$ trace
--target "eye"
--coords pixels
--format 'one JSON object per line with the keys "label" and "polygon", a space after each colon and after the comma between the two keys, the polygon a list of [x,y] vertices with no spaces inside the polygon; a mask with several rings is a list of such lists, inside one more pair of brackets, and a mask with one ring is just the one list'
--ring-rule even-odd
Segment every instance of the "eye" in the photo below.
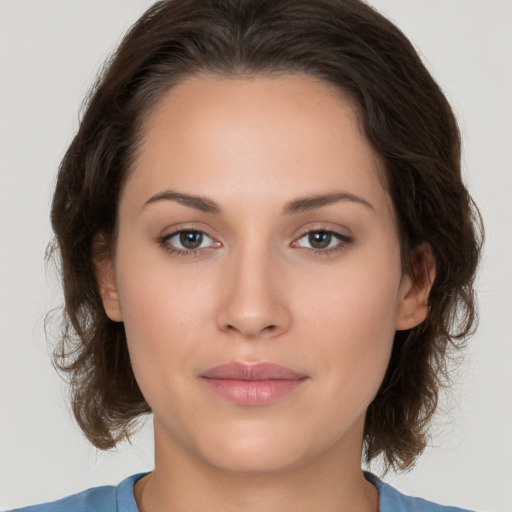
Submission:
{"label": "eye", "polygon": [[195,230],[180,230],[162,237],[159,241],[167,250],[181,254],[189,254],[192,252],[198,252],[199,250],[220,245],[203,232]]}
{"label": "eye", "polygon": [[310,249],[317,251],[326,252],[343,248],[344,246],[353,240],[349,237],[332,231],[324,230],[316,230],[314,231],[310,231],[306,233],[291,245],[298,247]]}

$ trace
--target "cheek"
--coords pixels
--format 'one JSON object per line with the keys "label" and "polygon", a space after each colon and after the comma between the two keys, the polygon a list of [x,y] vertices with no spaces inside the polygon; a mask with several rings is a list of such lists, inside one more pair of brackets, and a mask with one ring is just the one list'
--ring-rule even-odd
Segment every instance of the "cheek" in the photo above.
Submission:
{"label": "cheek", "polygon": [[331,386],[348,390],[355,396],[361,392],[367,395],[365,399],[371,401],[381,383],[389,361],[395,332],[397,297],[401,274],[399,251],[388,251],[381,254],[389,254],[388,258],[361,254],[345,267],[331,273],[328,279],[309,278],[307,284],[308,293],[303,293],[304,300],[301,306],[304,320],[301,328],[310,332],[308,337],[315,340],[310,353],[307,347],[308,357],[313,358],[321,356],[324,361],[323,369],[331,380]]}
{"label": "cheek", "polygon": [[120,292],[120,302],[128,340],[133,343],[141,344],[151,350],[162,350],[179,347],[186,348],[189,341],[202,329],[208,315],[207,310],[212,302],[208,289],[203,282],[199,293],[192,293],[195,284],[188,282],[184,285],[171,275],[167,281],[164,274],[158,272],[152,273],[147,270],[134,274],[138,277],[130,279]]}
{"label": "cheek", "polygon": [[[399,289],[401,278],[401,269],[398,249],[393,251],[389,249],[354,253],[346,258],[341,264],[323,269],[318,272],[309,274],[306,280],[302,279],[303,285],[302,296],[305,315],[309,316],[320,330],[336,330],[345,337],[362,341],[385,337],[394,332]],[[355,334],[359,332],[367,332],[367,336],[362,338]]]}
{"label": "cheek", "polygon": [[211,316],[210,310],[215,301],[211,294],[212,285],[190,272],[176,272],[165,257],[148,257],[147,252],[138,254],[136,246],[124,251],[121,239],[118,246],[118,256],[116,270],[119,298],[132,366],[137,380],[144,394],[157,392],[165,388],[162,383],[171,379],[178,385],[177,379],[183,379],[188,376],[175,370],[184,368],[189,369],[193,363],[195,340],[204,338],[205,325]]}

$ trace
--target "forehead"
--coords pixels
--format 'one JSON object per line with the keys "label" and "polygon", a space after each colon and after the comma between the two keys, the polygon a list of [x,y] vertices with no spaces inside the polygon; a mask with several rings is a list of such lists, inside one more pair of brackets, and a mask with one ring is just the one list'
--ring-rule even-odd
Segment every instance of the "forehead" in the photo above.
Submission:
{"label": "forehead", "polygon": [[138,190],[147,189],[148,194],[164,187],[209,195],[213,193],[223,197],[228,193],[250,191],[255,201],[262,195],[273,194],[284,201],[287,195],[323,193],[342,187],[353,193],[383,194],[382,164],[363,134],[358,107],[332,86],[313,77],[301,75],[269,76],[231,78],[206,76],[188,78],[172,88],[156,106],[147,119],[142,130],[142,140],[135,158],[131,180],[135,179]]}

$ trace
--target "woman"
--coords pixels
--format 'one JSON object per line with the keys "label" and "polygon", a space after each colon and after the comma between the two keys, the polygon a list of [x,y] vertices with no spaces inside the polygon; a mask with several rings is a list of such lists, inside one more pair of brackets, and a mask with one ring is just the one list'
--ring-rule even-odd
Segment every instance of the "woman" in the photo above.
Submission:
{"label": "woman", "polygon": [[474,318],[472,284],[480,250],[474,208],[460,177],[460,140],[451,108],[406,38],[388,21],[359,0],[183,0],[157,3],[141,18],[124,39],[92,95],[79,130],[62,162],[52,208],[52,221],[61,258],[68,324],[57,361],[71,379],[75,417],[92,444],[106,450],[129,435],[136,417],[152,411],[155,425],[155,471],[129,478],[117,488],[99,488],[32,510],[249,510],[444,510],[433,503],[407,498],[361,469],[361,454],[368,462],[381,455],[389,467],[409,469],[424,448],[444,373],[446,352],[470,332]]}

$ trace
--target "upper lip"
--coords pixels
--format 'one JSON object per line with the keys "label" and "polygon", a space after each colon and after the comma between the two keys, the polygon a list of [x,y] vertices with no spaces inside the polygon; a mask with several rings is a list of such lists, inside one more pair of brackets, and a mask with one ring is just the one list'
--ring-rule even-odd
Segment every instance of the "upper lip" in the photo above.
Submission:
{"label": "upper lip", "polygon": [[208,370],[201,375],[204,378],[254,381],[271,380],[297,380],[306,378],[308,376],[277,364],[269,362],[251,363],[233,362],[219,365]]}

